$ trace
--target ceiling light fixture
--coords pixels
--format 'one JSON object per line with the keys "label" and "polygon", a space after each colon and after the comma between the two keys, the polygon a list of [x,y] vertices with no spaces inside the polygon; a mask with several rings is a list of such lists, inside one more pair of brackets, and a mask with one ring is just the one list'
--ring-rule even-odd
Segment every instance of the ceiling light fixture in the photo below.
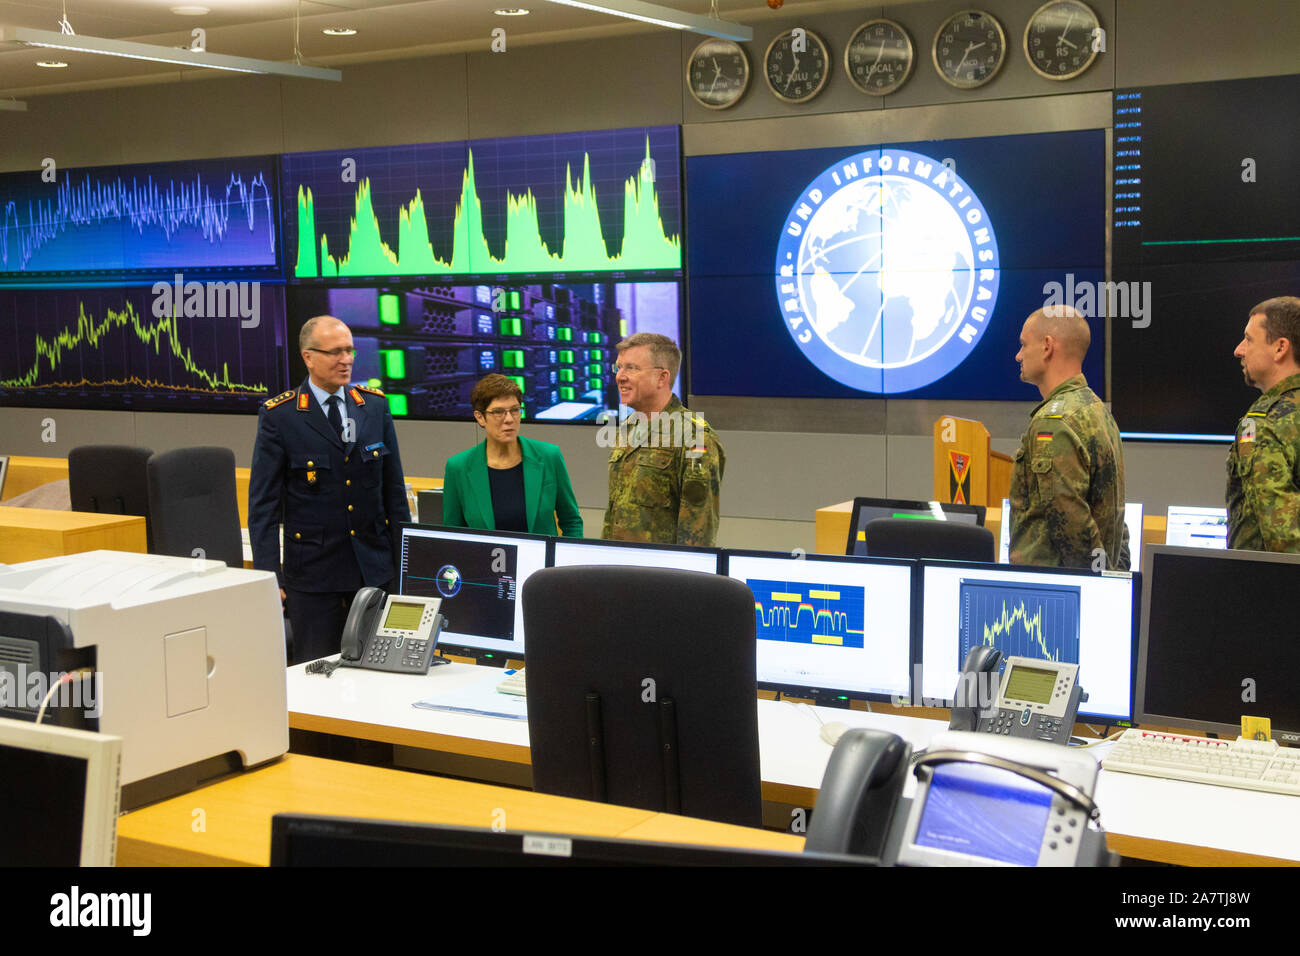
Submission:
{"label": "ceiling light fixture", "polygon": [[182,16],[201,16],[209,14],[211,12],[210,8],[197,5],[178,5],[170,8],[170,11],[174,14]]}
{"label": "ceiling light fixture", "polygon": [[356,29],[348,27],[334,27],[330,28],[324,28],[321,32],[325,35],[339,37],[348,37],[357,35],[358,31]]}
{"label": "ceiling light fixture", "polygon": [[67,63],[62,61],[37,61],[37,66],[41,68],[57,69],[69,67]]}
{"label": "ceiling light fixture", "polygon": [[708,16],[695,15],[643,0],[549,0],[553,3],[559,3],[591,11],[619,16],[665,27],[738,41],[751,41],[753,37],[753,28]]}
{"label": "ceiling light fixture", "polygon": [[500,8],[493,11],[494,15],[503,16],[522,16],[527,15],[531,12],[527,9],[519,8]]}
{"label": "ceiling light fixture", "polygon": [[120,40],[63,34],[20,27],[0,27],[0,42],[17,42],[29,46],[121,57],[146,61],[246,73],[335,81],[342,80],[341,71],[309,66],[202,52],[177,50],[173,48]]}

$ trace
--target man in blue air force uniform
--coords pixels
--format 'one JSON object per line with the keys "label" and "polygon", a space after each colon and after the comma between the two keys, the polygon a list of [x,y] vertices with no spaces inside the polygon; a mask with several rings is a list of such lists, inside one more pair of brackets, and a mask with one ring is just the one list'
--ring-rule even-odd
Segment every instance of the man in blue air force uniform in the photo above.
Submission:
{"label": "man in blue air force uniform", "polygon": [[[294,664],[337,653],[346,616],[355,592],[364,585],[391,590],[396,586],[399,524],[410,519],[393,420],[384,393],[364,386],[349,387],[355,355],[352,336],[346,324],[331,316],[318,316],[303,324],[299,345],[310,376],[301,386],[267,401],[259,411],[259,427],[253,455],[249,492],[249,525],[254,568],[276,572],[293,631]],[[283,569],[280,560],[278,531],[283,524]]]}

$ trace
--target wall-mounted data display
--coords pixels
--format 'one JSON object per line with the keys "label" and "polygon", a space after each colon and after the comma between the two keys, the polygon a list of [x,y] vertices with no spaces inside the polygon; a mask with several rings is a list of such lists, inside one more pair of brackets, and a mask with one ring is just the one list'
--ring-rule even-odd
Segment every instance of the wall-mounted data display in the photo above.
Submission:
{"label": "wall-mounted data display", "polygon": [[1294,174],[1294,158],[1300,151],[1300,130],[1294,122],[1294,104],[1300,100],[1300,75],[1117,90],[1114,96],[1114,162],[1112,276],[1117,293],[1146,300],[1144,314],[1112,323],[1112,359],[1115,417],[1126,437],[1230,440],[1238,419],[1260,393],[1243,382],[1234,353],[1253,306],[1277,295],[1295,295],[1300,283],[1300,182]]}
{"label": "wall-mounted data display", "polygon": [[[350,326],[357,351],[353,380],[384,389],[394,416],[431,419],[473,419],[470,394],[480,377],[495,371],[513,378],[524,396],[524,419],[549,422],[597,421],[604,410],[618,408],[618,393],[613,381],[614,343],[637,331],[660,332],[680,342],[680,285],[678,281],[634,282],[449,285],[434,283],[352,286],[298,285],[288,287],[289,328],[293,333],[312,315],[333,314]],[[291,366],[295,383],[307,375],[296,352]]]}
{"label": "wall-mounted data display", "polygon": [[[1069,289],[1097,286],[1105,276],[1104,134],[1087,131],[827,149],[796,150],[690,157],[687,162],[691,342],[693,391],[702,394],[842,398],[904,394],[924,398],[1036,399],[1036,390],[1020,381],[1015,360],[1022,320]],[[1104,323],[1096,320],[1085,370],[1093,387],[1102,390]],[[745,342],[745,362],[704,361],[702,357],[730,354],[736,342]]]}
{"label": "wall-mounted data display", "polygon": [[259,403],[285,389],[287,369],[283,287],[251,282],[193,283],[190,313],[186,315],[184,286],[178,299],[174,286],[62,289],[0,289],[0,405],[175,411],[253,412]]}
{"label": "wall-mounted data display", "polygon": [[167,277],[181,271],[189,280],[210,276],[274,279],[279,276],[279,210],[276,157],[264,156],[137,165],[38,170],[0,175],[0,283],[61,285],[102,281],[119,283]]}
{"label": "wall-mounted data display", "polygon": [[621,276],[678,275],[681,267],[680,145],[678,127],[645,128],[293,154],[283,156],[287,259],[291,280],[364,281],[370,279],[616,273]]}

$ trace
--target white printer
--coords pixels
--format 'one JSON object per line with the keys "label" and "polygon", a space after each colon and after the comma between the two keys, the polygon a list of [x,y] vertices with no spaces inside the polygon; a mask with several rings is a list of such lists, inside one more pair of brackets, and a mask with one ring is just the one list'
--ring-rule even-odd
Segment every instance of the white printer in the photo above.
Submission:
{"label": "white printer", "polygon": [[[92,659],[100,679],[97,730],[122,737],[123,808],[128,808],[183,792],[216,775],[276,758],[288,750],[284,633],[280,597],[273,573],[230,568],[218,561],[98,550],[0,567],[0,618],[13,623],[44,622],[43,634],[58,632],[75,648],[61,659]],[[4,629],[11,671],[15,654],[30,653],[29,670],[57,671],[59,656],[48,639],[22,641],[12,625]],[[53,626],[50,617],[67,628]]]}

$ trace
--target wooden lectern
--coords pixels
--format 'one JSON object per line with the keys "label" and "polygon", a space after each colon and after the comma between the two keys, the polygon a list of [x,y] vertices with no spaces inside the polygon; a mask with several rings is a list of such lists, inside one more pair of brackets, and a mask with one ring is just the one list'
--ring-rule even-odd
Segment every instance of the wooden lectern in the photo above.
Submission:
{"label": "wooden lectern", "polygon": [[1009,494],[1012,459],[990,449],[990,434],[981,422],[944,415],[934,423],[934,499],[941,502],[984,506],[995,511],[1001,506],[1001,499]]}

